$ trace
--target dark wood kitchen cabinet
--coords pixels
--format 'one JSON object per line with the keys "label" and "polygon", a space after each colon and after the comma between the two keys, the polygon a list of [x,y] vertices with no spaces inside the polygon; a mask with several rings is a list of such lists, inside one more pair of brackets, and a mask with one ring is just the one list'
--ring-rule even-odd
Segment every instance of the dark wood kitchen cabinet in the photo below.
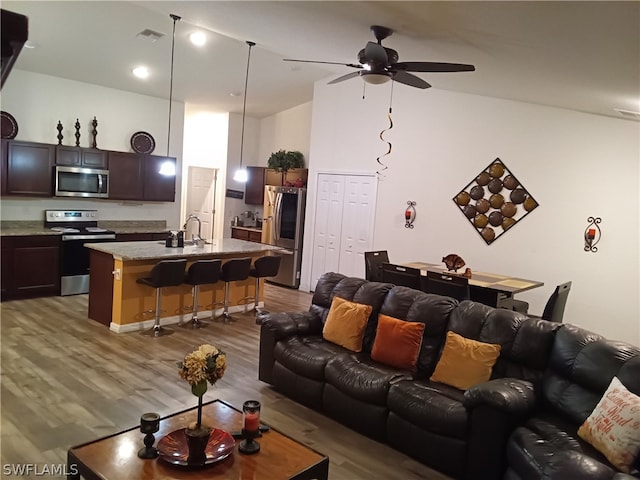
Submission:
{"label": "dark wood kitchen cabinet", "polygon": [[248,176],[245,186],[245,204],[254,205],[263,205],[264,199],[264,189],[265,185],[282,185],[283,179],[283,173],[276,170],[262,167],[249,166],[251,167],[246,167]]}
{"label": "dark wood kitchen cabinet", "polygon": [[41,296],[60,295],[60,260],[61,240],[59,235],[46,235],[44,236],[5,236],[1,238],[2,272],[2,300],[15,299]]}
{"label": "dark wood kitchen cabinet", "polygon": [[143,200],[149,201],[175,202],[176,162],[175,158],[159,156],[149,155],[144,157],[144,179]]}
{"label": "dark wood kitchen cabinet", "polygon": [[30,142],[16,141],[9,141],[8,145],[6,177],[6,194],[11,195],[38,196],[51,197],[53,193],[53,168],[55,156],[55,146],[53,145]]}
{"label": "dark wood kitchen cabinet", "polygon": [[175,172],[176,158],[147,155],[141,155],[133,153],[109,152],[109,199],[175,202],[175,174],[167,175],[160,173],[162,165],[166,162],[171,163]]}
{"label": "dark wood kitchen cabinet", "polygon": [[67,146],[56,146],[56,164],[61,165],[82,167],[100,169],[108,169],[108,152],[102,150],[87,148]]}
{"label": "dark wood kitchen cabinet", "polygon": [[111,151],[108,156],[109,170],[109,199],[132,200],[142,200],[144,167],[142,157],[135,153],[115,152]]}
{"label": "dark wood kitchen cabinet", "polygon": [[168,231],[166,232],[142,233],[120,233],[116,234],[116,241],[120,242],[143,241],[155,241],[164,240],[168,237],[169,233]]}
{"label": "dark wood kitchen cabinet", "polygon": [[0,195],[4,197],[7,193],[7,186],[6,182],[7,172],[8,146],[9,141],[5,139],[1,139],[0,156]]}

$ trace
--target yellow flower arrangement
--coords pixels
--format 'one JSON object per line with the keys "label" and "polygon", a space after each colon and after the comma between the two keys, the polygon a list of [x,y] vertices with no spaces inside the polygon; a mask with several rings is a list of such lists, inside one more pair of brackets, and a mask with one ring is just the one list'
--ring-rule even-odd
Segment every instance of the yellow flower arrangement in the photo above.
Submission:
{"label": "yellow flower arrangement", "polygon": [[177,363],[180,377],[191,385],[192,394],[198,397],[198,418],[196,428],[200,428],[201,424],[202,408],[202,397],[207,390],[207,382],[213,385],[224,376],[226,368],[226,354],[213,345],[203,344],[195,350],[184,357],[183,361]]}

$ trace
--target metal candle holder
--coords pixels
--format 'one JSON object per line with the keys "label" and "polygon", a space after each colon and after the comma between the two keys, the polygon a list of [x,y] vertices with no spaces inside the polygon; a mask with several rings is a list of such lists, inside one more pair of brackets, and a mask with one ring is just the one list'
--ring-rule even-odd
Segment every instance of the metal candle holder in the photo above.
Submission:
{"label": "metal candle holder", "polygon": [[239,452],[246,454],[254,454],[260,451],[260,444],[255,440],[260,434],[259,424],[260,422],[260,411],[261,405],[259,401],[254,400],[244,401],[243,408],[243,421],[242,436],[244,439],[239,446]]}
{"label": "metal candle holder", "polygon": [[145,459],[152,459],[158,457],[159,453],[157,449],[153,446],[155,442],[155,438],[154,434],[159,430],[160,418],[159,414],[151,412],[142,414],[140,422],[140,431],[145,434],[144,441],[145,446],[138,451],[138,457]]}

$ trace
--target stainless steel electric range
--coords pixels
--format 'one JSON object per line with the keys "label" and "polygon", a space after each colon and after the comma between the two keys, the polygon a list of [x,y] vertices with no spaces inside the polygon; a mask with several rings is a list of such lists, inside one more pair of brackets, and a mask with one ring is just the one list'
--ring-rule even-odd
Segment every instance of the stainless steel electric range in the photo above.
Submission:
{"label": "stainless steel electric range", "polygon": [[84,246],[85,243],[112,242],[116,240],[115,232],[98,227],[98,210],[45,210],[45,227],[62,233],[61,242],[61,295],[70,295],[88,293],[89,289],[89,249]]}

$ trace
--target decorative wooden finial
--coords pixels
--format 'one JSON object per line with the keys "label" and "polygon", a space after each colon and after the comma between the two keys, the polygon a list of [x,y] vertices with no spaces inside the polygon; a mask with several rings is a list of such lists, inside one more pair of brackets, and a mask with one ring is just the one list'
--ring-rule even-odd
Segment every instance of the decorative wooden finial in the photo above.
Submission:
{"label": "decorative wooden finial", "polygon": [[61,123],[61,121],[59,121],[56,128],[57,128],[58,133],[57,137],[58,141],[58,145],[62,145],[63,136],[62,133],[63,127]]}
{"label": "decorative wooden finial", "polygon": [[91,147],[95,149],[96,147],[97,149],[97,138],[96,140],[97,134],[97,127],[98,123],[96,118],[94,115],[94,119],[91,123],[92,127],[92,143]]}
{"label": "decorative wooden finial", "polygon": [[80,145],[80,126],[79,119],[77,119],[75,125],[75,130],[76,146],[79,147]]}

